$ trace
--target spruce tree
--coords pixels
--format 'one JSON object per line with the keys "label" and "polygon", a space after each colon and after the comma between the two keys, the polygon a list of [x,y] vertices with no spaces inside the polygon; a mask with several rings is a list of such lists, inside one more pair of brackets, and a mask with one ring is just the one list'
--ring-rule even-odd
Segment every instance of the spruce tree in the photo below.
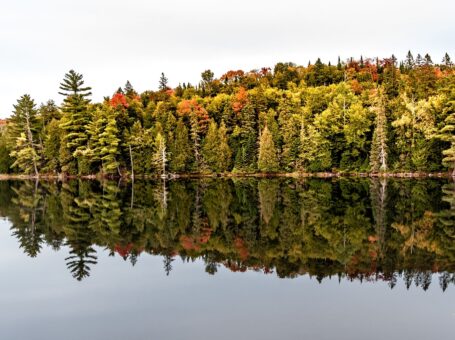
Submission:
{"label": "spruce tree", "polygon": [[190,142],[189,141],[188,130],[184,123],[182,119],[179,119],[173,132],[171,132],[170,145],[170,156],[169,167],[171,171],[176,172],[182,172],[188,169],[188,165],[190,162],[192,155]]}
{"label": "spruce tree", "polygon": [[258,168],[261,172],[275,172],[279,170],[279,163],[277,155],[277,151],[274,144],[272,135],[266,125],[262,132],[260,139],[259,145]]}
{"label": "spruce tree", "polygon": [[72,174],[87,172],[84,168],[84,152],[87,146],[88,140],[88,136],[86,129],[90,119],[88,108],[89,100],[86,98],[91,95],[91,87],[83,87],[84,83],[83,76],[71,69],[65,76],[64,80],[60,85],[61,90],[60,94],[65,96],[64,102],[62,108],[63,113],[60,128],[64,131],[63,135],[60,154],[62,166],[62,171]]}

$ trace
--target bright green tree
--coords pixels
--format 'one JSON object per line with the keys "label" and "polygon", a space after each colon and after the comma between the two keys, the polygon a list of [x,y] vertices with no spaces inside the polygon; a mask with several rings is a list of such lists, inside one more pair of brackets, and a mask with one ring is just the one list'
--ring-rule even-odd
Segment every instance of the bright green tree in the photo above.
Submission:
{"label": "bright green tree", "polygon": [[15,146],[11,154],[15,161],[11,167],[17,167],[22,171],[28,173],[32,173],[37,177],[39,173],[38,168],[40,158],[39,151],[40,147],[36,141],[34,136],[38,128],[39,123],[37,117],[38,113],[34,102],[29,95],[25,94],[18,100],[16,105],[14,105],[14,110],[9,122],[10,135],[15,141]]}
{"label": "bright green tree", "polygon": [[189,164],[191,160],[192,155],[192,151],[190,143],[188,134],[188,130],[184,123],[182,119],[179,119],[176,125],[175,131],[170,132],[170,152],[169,169],[174,172],[182,172],[188,169]]}
{"label": "bright green tree", "polygon": [[376,172],[384,172],[388,170],[387,163],[388,156],[387,137],[387,119],[385,111],[384,96],[381,89],[376,96],[375,103],[372,109],[376,116],[375,123],[375,127],[374,131],[370,154],[370,163],[371,171]]}
{"label": "bright green tree", "polygon": [[258,169],[263,172],[275,172],[279,170],[279,161],[277,155],[277,151],[274,144],[272,135],[269,130],[267,126],[265,126],[260,137],[259,148],[258,165]]}
{"label": "bright green tree", "polygon": [[77,73],[71,69],[65,76],[60,86],[60,94],[65,96],[64,102],[62,108],[62,116],[60,128],[63,130],[63,134],[60,155],[63,172],[73,174],[86,172],[84,157],[84,152],[87,147],[89,137],[86,130],[88,124],[90,120],[90,116],[88,110],[89,100],[86,98],[91,95],[91,87],[84,87],[84,82],[82,74]]}
{"label": "bright green tree", "polygon": [[440,139],[449,143],[449,147],[442,152],[445,157],[443,159],[443,165],[449,167],[447,168],[452,169],[452,177],[455,177],[455,87],[453,87],[450,94],[446,106],[445,104],[444,112],[447,116],[445,119],[445,124],[440,131],[439,136]]}

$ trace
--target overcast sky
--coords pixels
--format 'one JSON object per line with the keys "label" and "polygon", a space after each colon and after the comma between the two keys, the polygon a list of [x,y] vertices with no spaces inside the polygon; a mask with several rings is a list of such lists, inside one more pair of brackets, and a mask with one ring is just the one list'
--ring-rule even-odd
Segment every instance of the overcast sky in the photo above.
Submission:
{"label": "overcast sky", "polygon": [[437,63],[447,51],[455,60],[455,0],[384,0],[380,1],[340,0],[317,0],[313,1],[293,0],[173,0],[161,1],[139,0],[21,0],[13,1],[1,0],[0,5],[0,117],[10,116],[13,105],[22,94],[29,93],[38,104],[52,98],[59,104],[62,98],[57,94],[60,81],[70,68],[83,74],[87,85],[93,86],[93,100],[97,101],[112,93],[128,79],[137,91],[156,89],[160,73],[164,72],[169,79],[169,86],[176,86],[180,82],[198,83],[202,70],[211,69],[217,77],[229,69],[242,69],[246,71],[265,66],[272,67],[278,61],[290,61],[304,65],[320,56],[322,60],[335,62],[339,55],[343,59],[353,56],[387,57],[394,53],[401,60],[409,49],[415,54],[429,53]]}

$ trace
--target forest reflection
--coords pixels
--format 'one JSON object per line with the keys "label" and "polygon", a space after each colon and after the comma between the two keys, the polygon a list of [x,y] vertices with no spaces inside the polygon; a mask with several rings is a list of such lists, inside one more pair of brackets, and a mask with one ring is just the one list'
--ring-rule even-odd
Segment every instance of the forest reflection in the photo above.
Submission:
{"label": "forest reflection", "polygon": [[69,248],[66,264],[73,277],[80,280],[90,275],[90,268],[97,264],[97,247],[105,248],[112,256],[120,256],[134,265],[143,253],[163,256],[164,271],[168,276],[176,257],[186,261],[203,260],[207,274],[215,274],[220,266],[239,272],[252,270],[287,278],[309,275],[320,281],[328,277],[351,280],[386,281],[392,289],[401,277],[407,287],[414,285],[427,290],[435,277],[439,278],[439,286],[444,290],[455,281],[455,185],[444,180],[363,179],[248,179],[214,179],[171,181],[102,182],[77,180],[65,182],[0,181],[0,214],[10,221],[12,234],[18,241],[25,254],[36,258],[45,244],[58,251],[63,245]]}

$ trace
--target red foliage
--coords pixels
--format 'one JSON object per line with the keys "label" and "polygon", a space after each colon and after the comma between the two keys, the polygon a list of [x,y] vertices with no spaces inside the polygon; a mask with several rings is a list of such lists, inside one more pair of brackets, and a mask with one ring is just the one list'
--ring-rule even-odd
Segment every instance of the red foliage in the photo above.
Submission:
{"label": "red foliage", "polygon": [[270,75],[271,69],[270,67],[262,67],[260,71],[260,72],[262,76],[267,76],[269,73]]}
{"label": "red foliage", "polygon": [[124,108],[128,108],[129,104],[128,103],[125,95],[121,93],[115,93],[109,102],[110,106],[114,108],[118,108],[119,107]]}
{"label": "red foliage", "polygon": [[201,231],[199,235],[194,235],[188,236],[184,235],[180,237],[180,242],[182,246],[185,250],[194,250],[198,251],[201,249],[201,245],[207,243],[210,239],[212,231],[211,227],[206,227],[201,230]]}
{"label": "red foliage", "polygon": [[121,245],[116,245],[114,248],[114,249],[122,258],[126,259],[130,253],[133,247],[133,245],[132,243],[128,243],[128,244],[123,246]]}

